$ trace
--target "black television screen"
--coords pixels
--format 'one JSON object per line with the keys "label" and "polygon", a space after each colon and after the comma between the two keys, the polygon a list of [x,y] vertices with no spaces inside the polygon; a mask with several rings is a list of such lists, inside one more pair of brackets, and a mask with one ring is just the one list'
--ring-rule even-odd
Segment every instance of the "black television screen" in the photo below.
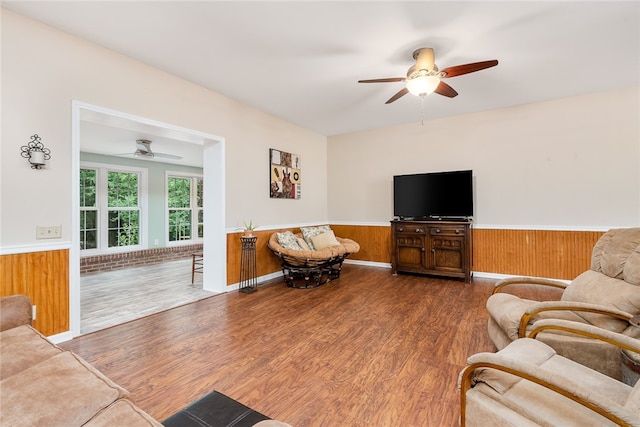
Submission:
{"label": "black television screen", "polygon": [[472,170],[463,170],[459,171],[443,172],[403,175],[397,175],[393,177],[394,193],[394,216],[404,219],[451,218],[467,218],[473,216]]}

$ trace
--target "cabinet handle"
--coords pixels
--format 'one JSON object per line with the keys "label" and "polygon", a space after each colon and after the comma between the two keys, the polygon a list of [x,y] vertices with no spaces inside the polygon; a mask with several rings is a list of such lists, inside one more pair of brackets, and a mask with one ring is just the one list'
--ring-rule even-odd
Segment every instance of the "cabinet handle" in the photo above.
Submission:
{"label": "cabinet handle", "polygon": [[415,232],[418,233],[422,233],[423,231],[423,229],[417,228],[416,228]]}
{"label": "cabinet handle", "polygon": [[404,229],[403,227],[399,227],[398,230],[399,231],[401,232],[405,230]]}
{"label": "cabinet handle", "polygon": [[455,232],[457,234],[461,233],[460,232],[460,230],[456,229]]}
{"label": "cabinet handle", "polygon": [[436,233],[440,233],[442,231],[440,229],[436,229]]}

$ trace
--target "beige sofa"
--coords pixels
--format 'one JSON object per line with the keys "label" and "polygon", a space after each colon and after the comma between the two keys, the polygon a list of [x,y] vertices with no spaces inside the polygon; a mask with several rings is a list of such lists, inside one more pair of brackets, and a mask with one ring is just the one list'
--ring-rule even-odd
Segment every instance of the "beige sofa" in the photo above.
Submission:
{"label": "beige sofa", "polygon": [[80,357],[53,344],[31,326],[31,302],[27,296],[18,295],[0,298],[0,427],[45,426],[49,427],[60,426],[121,426],[136,427],[163,426],[139,408],[128,399],[128,392],[110,380]]}
{"label": "beige sofa", "polygon": [[[32,327],[32,307],[29,298],[22,294],[0,298],[0,427],[74,427],[78,426],[99,427],[135,427],[164,426],[135,405],[128,397],[128,392],[113,382],[77,355],[53,344]],[[203,407],[197,402],[164,421],[168,426],[216,426],[291,427],[288,423],[267,419],[254,424],[248,414],[257,412],[227,397],[234,405]],[[195,412],[200,418],[192,417]]]}

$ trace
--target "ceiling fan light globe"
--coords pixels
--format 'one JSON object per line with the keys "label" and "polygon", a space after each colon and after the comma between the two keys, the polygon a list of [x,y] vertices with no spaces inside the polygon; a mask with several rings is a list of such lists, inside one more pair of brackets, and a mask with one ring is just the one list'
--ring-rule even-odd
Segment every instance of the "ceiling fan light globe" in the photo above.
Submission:
{"label": "ceiling fan light globe", "polygon": [[425,96],[430,94],[434,92],[440,82],[439,78],[435,76],[419,76],[412,79],[407,80],[406,87],[410,93],[416,96]]}

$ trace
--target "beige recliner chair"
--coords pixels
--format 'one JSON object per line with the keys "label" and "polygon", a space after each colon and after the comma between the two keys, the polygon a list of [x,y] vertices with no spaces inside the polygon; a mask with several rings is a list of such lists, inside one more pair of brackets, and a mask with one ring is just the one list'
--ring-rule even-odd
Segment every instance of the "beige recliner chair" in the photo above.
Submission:
{"label": "beige recliner chair", "polygon": [[[512,342],[498,353],[479,353],[468,358],[468,366],[460,373],[458,385],[460,390],[461,426],[515,426],[519,427],[540,426],[640,426],[640,381],[636,381],[634,386],[616,380],[561,356],[551,347],[535,339],[523,338]],[[579,333],[593,337],[597,336],[630,352],[640,352],[640,341],[582,323],[559,320],[542,320],[537,323],[541,330],[547,327],[562,329],[566,333]]]}
{"label": "beige recliner chair", "polygon": [[[527,336],[532,327],[541,319],[562,319],[596,326],[610,331],[640,338],[640,329],[630,325],[629,320],[640,313],[640,227],[638,228],[612,229],[603,235],[594,246],[592,253],[591,268],[578,276],[568,286],[565,282],[534,278],[510,278],[498,282],[486,305],[490,315],[488,325],[488,334],[499,351],[515,340]],[[619,380],[621,376],[619,349],[605,342],[587,337],[568,335],[561,331],[545,331],[537,338],[550,346],[559,354]],[[559,287],[563,289],[560,300],[539,302],[520,298],[515,295],[501,292],[507,286],[516,290],[516,284],[533,284]]]}

